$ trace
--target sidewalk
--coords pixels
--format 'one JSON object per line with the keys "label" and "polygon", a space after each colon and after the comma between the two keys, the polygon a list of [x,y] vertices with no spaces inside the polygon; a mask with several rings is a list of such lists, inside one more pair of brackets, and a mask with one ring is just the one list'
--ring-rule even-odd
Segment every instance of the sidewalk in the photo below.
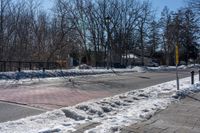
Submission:
{"label": "sidewalk", "polygon": [[191,94],[183,99],[178,103],[175,103],[171,105],[166,109],[158,113],[149,120],[123,128],[120,133],[199,133],[200,131],[200,93],[196,93],[198,94]]}

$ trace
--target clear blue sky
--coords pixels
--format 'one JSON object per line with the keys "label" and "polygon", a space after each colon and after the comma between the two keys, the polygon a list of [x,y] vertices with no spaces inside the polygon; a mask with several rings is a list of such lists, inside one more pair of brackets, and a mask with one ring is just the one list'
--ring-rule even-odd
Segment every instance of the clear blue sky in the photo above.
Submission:
{"label": "clear blue sky", "polygon": [[182,7],[186,4],[185,3],[184,1],[186,0],[149,0],[151,1],[153,6],[157,11],[158,15],[160,15],[160,12],[163,10],[164,6],[168,6],[169,9],[173,11],[175,11],[181,7]]}
{"label": "clear blue sky", "polygon": [[[184,0],[149,0],[151,1],[153,6],[157,11],[158,15],[160,15],[160,13],[164,7],[164,6],[168,6],[170,10],[174,11],[183,6],[184,6],[185,2],[184,4]],[[43,5],[45,9],[48,9],[52,7],[53,3],[54,0],[43,0],[42,3],[43,1]]]}
{"label": "clear blue sky", "polygon": [[55,0],[43,0],[41,1],[43,6],[45,9],[49,9],[52,8],[53,4],[53,1]]}

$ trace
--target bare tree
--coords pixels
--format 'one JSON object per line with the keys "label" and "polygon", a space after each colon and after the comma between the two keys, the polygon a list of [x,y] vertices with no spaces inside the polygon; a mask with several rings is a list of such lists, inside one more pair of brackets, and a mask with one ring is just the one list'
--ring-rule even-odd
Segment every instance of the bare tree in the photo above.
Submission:
{"label": "bare tree", "polygon": [[[73,24],[68,20],[71,20],[70,16],[68,12],[69,8],[69,4],[68,1],[61,0],[57,0],[56,3],[56,8],[54,9],[56,13],[55,14],[51,23],[51,28],[50,32],[51,35],[49,39],[52,40],[49,42],[50,44],[49,48],[48,46],[49,52],[49,56],[48,54],[47,61],[48,61],[52,59],[56,59],[60,60],[63,58],[67,58],[67,56],[69,53],[70,49],[67,48],[69,48],[69,44],[74,42],[76,41],[75,37],[77,37],[74,32]],[[61,56],[64,54],[64,57]]]}
{"label": "bare tree", "polygon": [[6,26],[5,28],[6,24],[5,26],[6,17],[9,16],[8,11],[9,11],[9,7],[11,0],[5,0],[7,1],[3,0],[0,0],[0,59],[4,59],[3,54],[4,56],[4,48],[6,47],[5,45],[5,41],[4,43],[5,39],[4,37]]}
{"label": "bare tree", "polygon": [[139,24],[138,28],[140,36],[140,40],[141,54],[141,65],[144,65],[144,53],[145,45],[144,47],[145,43],[145,36],[146,32],[145,31],[147,23],[148,25],[149,17],[151,17],[151,6],[149,2],[150,1],[145,1],[144,3],[143,1],[142,8],[141,6],[142,10],[140,14],[140,18],[138,22]]}
{"label": "bare tree", "polygon": [[161,29],[162,41],[162,46],[161,44],[163,51],[164,49],[164,56],[165,54],[164,59],[165,57],[164,61],[165,60],[164,64],[169,65],[170,61],[170,58],[171,52],[174,48],[174,46],[172,44],[171,38],[171,34],[170,30],[172,29],[172,24],[171,26],[172,19],[171,14],[168,7],[164,7],[163,11],[161,12],[160,25]]}
{"label": "bare tree", "polygon": [[152,58],[156,56],[156,50],[158,49],[160,42],[160,34],[158,21],[157,23],[156,20],[154,20],[150,23],[149,27],[148,38],[148,42],[150,49],[150,57]]}
{"label": "bare tree", "polygon": [[200,15],[200,0],[188,0],[189,8],[190,6],[192,10],[193,10]]}

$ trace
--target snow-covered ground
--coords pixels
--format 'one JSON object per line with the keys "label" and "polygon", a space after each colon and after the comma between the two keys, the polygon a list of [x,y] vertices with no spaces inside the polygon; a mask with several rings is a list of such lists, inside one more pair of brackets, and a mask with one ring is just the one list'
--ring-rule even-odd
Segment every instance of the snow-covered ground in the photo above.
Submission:
{"label": "snow-covered ground", "polygon": [[[148,119],[152,116],[158,111],[165,108],[172,102],[177,101],[179,96],[192,92],[200,91],[200,83],[190,86],[190,77],[180,80],[180,91],[176,91],[176,81],[172,81],[160,84],[142,89],[130,91],[119,95],[102,99],[88,101],[74,106],[70,107],[63,108],[49,112],[44,113],[40,115],[21,119],[16,121],[12,121],[3,123],[0,123],[0,133],[34,133],[67,132],[75,131],[81,124],[90,123],[99,123],[99,125],[92,129],[84,132],[89,133],[107,133],[118,132],[120,129],[120,127],[127,126],[134,123],[140,122],[144,120]],[[197,82],[199,76],[195,76],[195,81]]]}
{"label": "snow-covered ground", "polygon": [[106,73],[121,72],[128,72],[132,71],[133,72],[135,70],[127,69],[114,69],[110,70],[102,69],[73,69],[61,70],[57,69],[59,70],[47,70],[44,72],[41,70],[26,70],[19,72],[0,72],[0,79],[6,79],[4,80],[11,79],[15,79],[20,80],[18,79],[33,78],[39,78],[56,77],[73,76],[89,75],[102,74]]}
{"label": "snow-covered ground", "polygon": [[[41,70],[24,70],[20,72],[0,72],[0,80],[5,80],[14,79],[16,80],[30,78],[39,78],[56,77],[60,77],[73,76],[90,75],[102,74],[111,73],[131,72],[140,72],[157,71],[166,71],[173,70],[177,69],[173,66],[171,66],[165,67],[167,66],[151,67],[142,67],[136,66],[132,68],[120,69],[108,69],[110,70],[104,69],[100,69],[102,68],[97,69],[95,68],[89,67],[85,69],[79,69],[79,67],[74,69],[54,70],[47,70],[44,72]],[[189,67],[184,66],[180,66],[180,69],[185,69]],[[193,66],[189,66],[190,69]],[[200,67],[198,66],[196,65],[196,67]]]}

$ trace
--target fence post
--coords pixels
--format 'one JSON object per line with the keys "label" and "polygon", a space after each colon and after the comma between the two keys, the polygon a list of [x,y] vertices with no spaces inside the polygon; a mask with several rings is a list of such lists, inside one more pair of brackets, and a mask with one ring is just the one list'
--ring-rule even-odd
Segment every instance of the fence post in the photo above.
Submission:
{"label": "fence post", "polygon": [[191,84],[194,84],[194,71],[192,71],[191,74]]}
{"label": "fence post", "polygon": [[198,71],[199,73],[199,82],[200,80],[200,70]]}
{"label": "fence post", "polygon": [[46,63],[46,68],[49,69],[49,62]]}
{"label": "fence post", "polygon": [[21,62],[18,62],[18,66],[19,64],[18,68],[18,72],[21,72]]}
{"label": "fence post", "polygon": [[9,63],[9,71],[13,71],[12,64],[11,66],[11,61],[7,62]]}
{"label": "fence post", "polygon": [[4,66],[4,72],[6,72],[6,61],[3,62]]}
{"label": "fence post", "polygon": [[43,72],[45,72],[46,66],[46,62],[43,62],[43,69],[42,67]]}
{"label": "fence post", "polygon": [[32,70],[32,64],[33,63],[29,62],[29,69]]}

